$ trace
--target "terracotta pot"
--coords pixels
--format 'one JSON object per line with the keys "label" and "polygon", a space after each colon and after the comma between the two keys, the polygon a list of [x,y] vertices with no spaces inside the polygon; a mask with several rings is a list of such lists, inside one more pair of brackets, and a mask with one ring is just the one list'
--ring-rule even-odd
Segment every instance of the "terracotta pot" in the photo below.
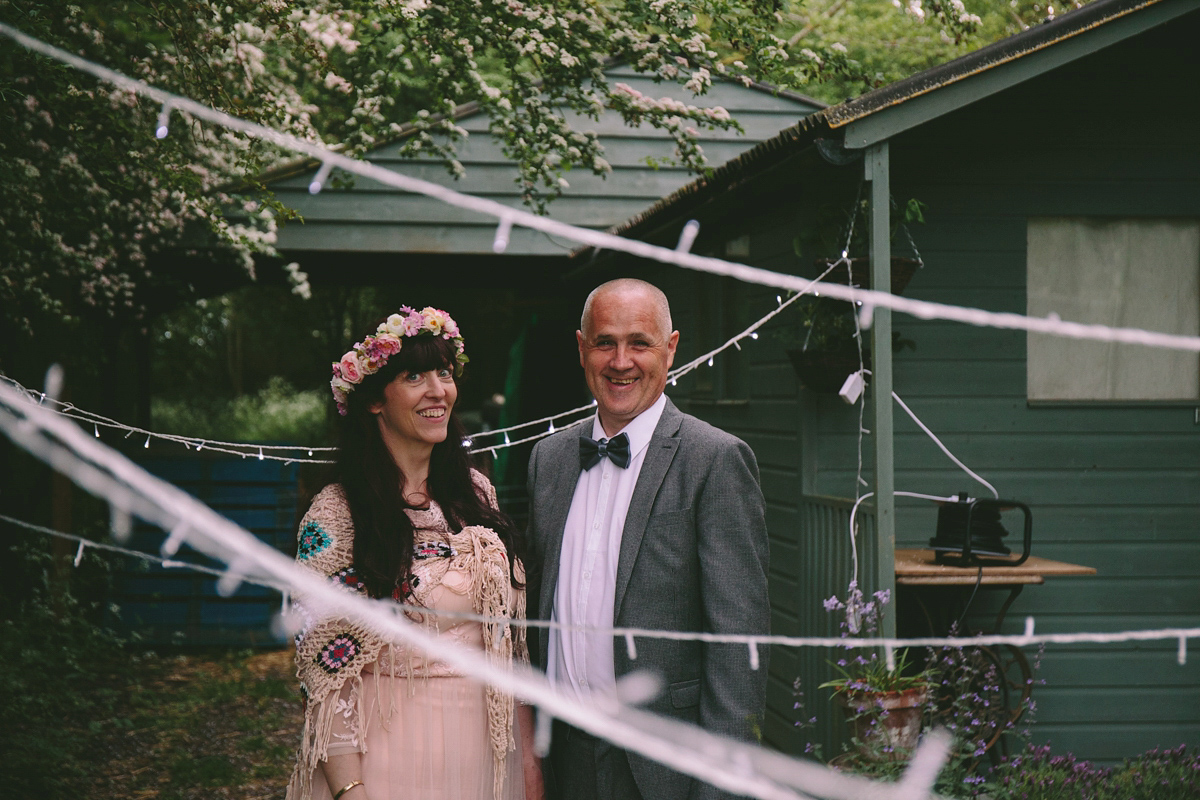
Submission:
{"label": "terracotta pot", "polygon": [[[835,352],[792,349],[786,352],[802,385],[808,389],[820,393],[837,394],[848,376],[859,369],[858,353],[854,351],[843,351]],[[865,368],[870,369],[869,352],[864,351],[863,358]]]}
{"label": "terracotta pot", "polygon": [[[849,270],[844,263],[837,266],[823,280],[848,286],[852,272],[854,285],[860,288],[871,289],[871,268],[870,259],[866,257],[850,258],[851,266]],[[911,258],[893,257],[891,265],[891,294],[901,295],[918,268],[922,267],[922,262]],[[819,276],[839,259],[822,258],[814,260]]]}
{"label": "terracotta pot", "polygon": [[839,693],[835,696],[842,706],[853,731],[859,753],[865,759],[879,762],[906,761],[916,749],[922,725],[922,717],[928,694],[927,687],[919,687],[899,692],[861,692]]}

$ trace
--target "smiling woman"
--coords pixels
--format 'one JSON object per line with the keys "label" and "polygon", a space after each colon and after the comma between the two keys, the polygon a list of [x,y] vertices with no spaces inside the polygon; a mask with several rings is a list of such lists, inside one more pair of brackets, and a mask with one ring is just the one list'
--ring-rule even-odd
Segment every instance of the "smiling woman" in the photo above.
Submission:
{"label": "smiling woman", "polygon": [[[446,612],[471,612],[504,619],[525,616],[522,536],[497,508],[495,491],[485,476],[470,468],[462,427],[454,413],[458,377],[467,358],[456,322],[442,310],[401,308],[333,365],[332,391],[342,419],[337,481],[318,494],[301,524],[299,562],[351,591],[422,608],[407,612],[410,619],[460,643],[486,651],[488,658],[504,664],[527,657],[522,629],[445,617]],[[383,800],[412,797],[481,800],[541,798],[540,771],[532,751],[532,716],[509,698],[457,673],[447,665],[382,637],[358,621],[333,617],[297,599],[304,628],[297,638],[296,664],[306,702],[304,731],[296,768],[288,788],[288,800]]]}

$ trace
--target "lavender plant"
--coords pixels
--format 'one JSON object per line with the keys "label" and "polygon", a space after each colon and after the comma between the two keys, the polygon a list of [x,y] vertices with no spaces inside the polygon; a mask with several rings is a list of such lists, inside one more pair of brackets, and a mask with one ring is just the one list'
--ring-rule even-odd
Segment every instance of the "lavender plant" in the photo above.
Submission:
{"label": "lavender plant", "polygon": [[1193,800],[1200,795],[1200,751],[1188,753],[1186,744],[1167,750],[1154,749],[1126,761],[1114,769],[1076,758],[1073,754],[1053,755],[1049,745],[1032,746],[1024,753],[1005,762],[997,771],[995,779],[989,782],[989,793],[997,800]]}
{"label": "lavender plant", "polygon": [[[914,671],[908,659],[907,651],[899,651],[891,665],[875,649],[866,655],[855,644],[846,644],[847,651],[856,653],[830,663],[840,676],[822,684],[817,688],[833,688],[836,693],[846,694],[856,692],[900,692],[925,686],[927,682],[924,671]],[[884,590],[876,591],[868,601],[856,581],[851,581],[845,601],[834,595],[823,602],[826,612],[843,612],[843,617],[839,623],[842,637],[847,639],[861,635],[869,637],[878,633],[883,606],[890,602],[890,591]]]}

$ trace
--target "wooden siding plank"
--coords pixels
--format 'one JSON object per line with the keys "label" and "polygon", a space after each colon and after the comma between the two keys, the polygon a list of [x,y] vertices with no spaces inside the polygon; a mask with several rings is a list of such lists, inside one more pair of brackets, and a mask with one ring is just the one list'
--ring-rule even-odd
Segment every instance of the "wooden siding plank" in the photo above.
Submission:
{"label": "wooden siding plank", "polygon": [[[1110,471],[1094,471],[1081,474],[1063,472],[1047,468],[1018,470],[994,469],[989,471],[987,478],[994,485],[1003,489],[1002,494],[1021,499],[1032,506],[1045,502],[1087,504],[1101,497],[1110,502],[1136,505],[1173,504],[1183,497],[1190,498],[1200,496],[1200,471],[1147,470],[1134,472]],[[924,470],[903,470],[899,478],[899,487],[934,487],[947,485],[947,473]],[[822,472],[826,480],[853,482],[854,470],[827,469]],[[953,479],[953,486],[968,486],[974,491],[977,485],[966,476]]]}
{"label": "wooden siding plank", "polygon": [[[1190,435],[1175,433],[1115,433],[1103,437],[1075,432],[1059,434],[1039,433],[943,433],[933,425],[940,441],[974,470],[1022,468],[1032,463],[1063,470],[1126,470],[1200,469],[1200,431]],[[896,433],[897,470],[956,469],[930,438],[905,416],[896,427],[909,429]],[[855,462],[856,438],[851,434],[828,434],[819,440],[819,457],[823,465],[834,468],[847,468]]]}

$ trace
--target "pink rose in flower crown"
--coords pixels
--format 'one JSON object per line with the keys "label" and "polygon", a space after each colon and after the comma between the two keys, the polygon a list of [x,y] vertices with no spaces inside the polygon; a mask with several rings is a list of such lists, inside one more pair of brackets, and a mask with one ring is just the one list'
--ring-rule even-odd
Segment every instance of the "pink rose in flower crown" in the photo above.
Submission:
{"label": "pink rose in flower crown", "polygon": [[364,376],[364,372],[357,353],[351,350],[345,354],[339,362],[341,370],[341,378],[351,384],[357,384],[361,382]]}
{"label": "pink rose in flower crown", "polygon": [[405,336],[414,336],[424,329],[426,320],[420,312],[413,311],[404,318],[404,324]]}
{"label": "pink rose in flower crown", "polygon": [[372,374],[380,369],[386,364],[389,357],[400,351],[401,347],[400,339],[388,333],[381,333],[374,337],[369,337],[364,342],[362,348],[363,357],[360,361],[364,367],[364,371],[368,374]]}
{"label": "pink rose in flower crown", "polygon": [[399,337],[389,332],[390,333],[382,333],[374,337],[374,344],[377,350],[387,358],[400,352],[402,348],[402,342]]}

